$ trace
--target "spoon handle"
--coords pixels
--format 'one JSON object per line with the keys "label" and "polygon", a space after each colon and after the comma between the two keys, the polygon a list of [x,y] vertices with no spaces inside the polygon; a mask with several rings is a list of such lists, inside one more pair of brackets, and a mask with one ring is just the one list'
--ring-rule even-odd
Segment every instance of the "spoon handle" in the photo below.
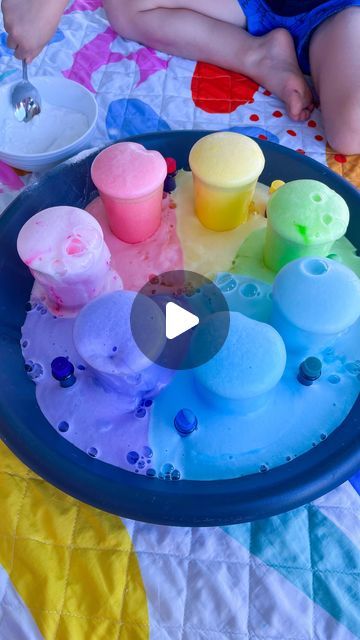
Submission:
{"label": "spoon handle", "polygon": [[22,62],[23,78],[24,81],[28,81],[28,76],[27,63],[24,59]]}

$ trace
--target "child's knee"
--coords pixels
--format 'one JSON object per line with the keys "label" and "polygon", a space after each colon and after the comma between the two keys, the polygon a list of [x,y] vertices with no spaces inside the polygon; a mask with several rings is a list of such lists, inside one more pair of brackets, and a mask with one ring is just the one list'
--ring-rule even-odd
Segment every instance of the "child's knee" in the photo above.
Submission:
{"label": "child's knee", "polygon": [[141,2],[130,2],[127,0],[103,0],[103,5],[109,21],[114,30],[121,36],[128,39],[138,40],[138,15],[141,10]]}
{"label": "child's knee", "polygon": [[337,152],[346,155],[360,154],[360,90],[357,95],[354,95],[347,99],[343,100],[335,117],[329,126],[326,126],[326,132],[328,141],[331,147]]}

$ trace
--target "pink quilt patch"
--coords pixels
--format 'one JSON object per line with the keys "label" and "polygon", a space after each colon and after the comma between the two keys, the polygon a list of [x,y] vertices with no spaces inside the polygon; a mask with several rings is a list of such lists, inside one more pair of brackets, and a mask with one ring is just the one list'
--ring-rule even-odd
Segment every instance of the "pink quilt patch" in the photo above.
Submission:
{"label": "pink quilt patch", "polygon": [[74,0],[70,7],[64,12],[66,16],[66,14],[70,14],[76,11],[95,11],[99,8],[103,6],[102,0]]}
{"label": "pink quilt patch", "polygon": [[[16,191],[21,189],[25,186],[23,182],[13,169],[1,161],[0,162],[0,184],[6,187],[12,191]],[[4,192],[3,191],[0,186],[0,192]]]}
{"label": "pink quilt patch", "polygon": [[72,65],[70,69],[63,71],[63,75],[67,78],[72,79],[82,84],[95,94],[96,92],[91,80],[92,74],[100,68],[110,63],[114,63],[119,62],[125,59],[134,61],[137,65],[139,69],[139,79],[136,85],[137,86],[146,81],[148,77],[160,70],[166,70],[169,62],[158,55],[154,49],[143,47],[127,55],[111,51],[110,46],[117,37],[116,32],[109,26],[104,32],[99,34],[75,53]]}

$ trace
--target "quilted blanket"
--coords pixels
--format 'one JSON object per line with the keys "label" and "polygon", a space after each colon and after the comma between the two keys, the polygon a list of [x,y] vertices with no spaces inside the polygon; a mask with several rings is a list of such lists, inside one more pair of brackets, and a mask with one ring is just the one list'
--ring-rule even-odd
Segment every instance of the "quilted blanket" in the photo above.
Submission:
{"label": "quilted blanket", "polygon": [[[352,640],[360,636],[360,474],[316,502],[280,516],[250,524],[208,529],[159,527],[122,519],[99,511],[61,493],[25,467],[0,442],[0,640],[262,640]],[[315,111],[308,123],[292,123],[287,117],[280,101],[248,78],[205,64],[175,58],[118,37],[108,25],[100,0],[74,0],[68,7],[52,41],[31,67],[35,75],[63,75],[84,84],[97,97],[100,114],[93,147],[136,133],[187,128],[225,129],[230,127],[258,138],[280,143],[327,164],[356,184],[360,185],[360,159],[332,153],[325,143],[320,111]],[[21,175],[0,162],[0,212],[35,176]],[[20,66],[6,45],[6,35],[0,21],[0,83],[20,78]]]}

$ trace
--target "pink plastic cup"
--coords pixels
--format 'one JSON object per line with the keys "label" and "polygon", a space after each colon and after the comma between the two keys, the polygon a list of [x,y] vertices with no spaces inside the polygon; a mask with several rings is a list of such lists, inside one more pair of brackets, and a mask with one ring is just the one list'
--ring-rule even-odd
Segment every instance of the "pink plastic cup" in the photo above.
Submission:
{"label": "pink plastic cup", "polygon": [[48,308],[56,315],[74,315],[90,301],[108,290],[110,280],[112,288],[121,288],[120,277],[115,281],[111,270],[109,249],[105,243],[102,230],[98,222],[86,211],[74,207],[60,206],[41,211],[29,219],[20,231],[17,242],[17,247],[20,258],[29,268],[36,281],[34,296],[43,300]]}
{"label": "pink plastic cup", "polygon": [[103,150],[95,159],[92,165],[91,172],[93,181],[98,190],[106,212],[110,228],[116,237],[125,242],[133,244],[141,242],[152,236],[160,225],[162,205],[163,187],[167,172],[167,166],[164,158],[159,152],[147,149],[138,143],[128,142],[123,142],[111,146]]}

